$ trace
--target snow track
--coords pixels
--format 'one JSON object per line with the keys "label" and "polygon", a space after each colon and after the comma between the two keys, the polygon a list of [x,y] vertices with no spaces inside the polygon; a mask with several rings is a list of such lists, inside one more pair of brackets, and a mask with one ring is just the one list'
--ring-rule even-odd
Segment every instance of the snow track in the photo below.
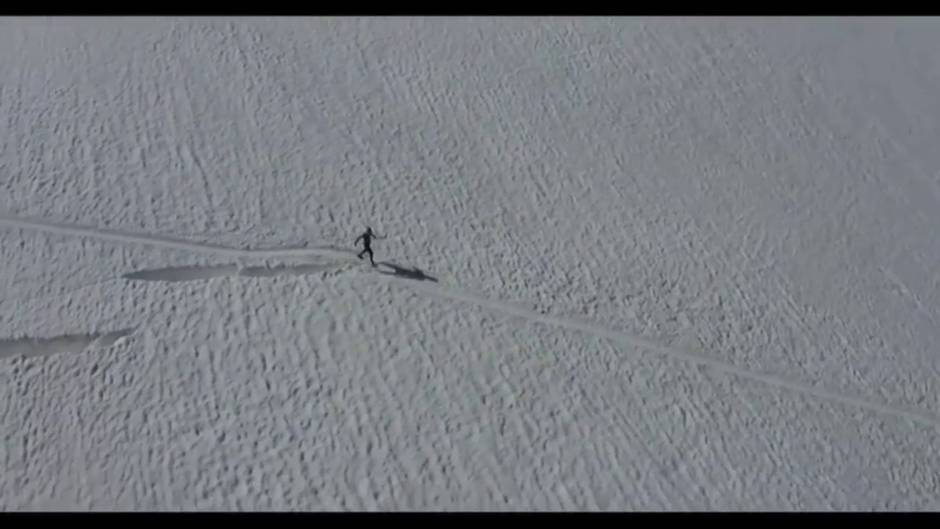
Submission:
{"label": "snow track", "polygon": [[[913,421],[931,427],[940,427],[940,418],[920,410],[908,409],[867,400],[863,398],[812,386],[802,382],[771,374],[757,373],[717,360],[659,344],[644,338],[608,329],[586,321],[549,315],[506,302],[485,298],[460,290],[414,279],[421,279],[420,270],[407,274],[407,269],[396,266],[396,274],[380,273],[377,278],[436,297],[475,305],[506,315],[523,318],[529,321],[580,332],[621,344],[654,352],[746,379],[877,413]],[[34,219],[23,219],[7,215],[0,215],[0,225],[12,228],[37,230],[62,235],[94,238],[111,242],[157,246],[234,257],[341,257],[349,259],[355,252],[327,247],[268,249],[237,249],[206,243],[193,242],[155,234],[144,234],[69,225]],[[266,269],[259,267],[245,269],[240,273],[236,264],[214,267],[185,267],[135,272],[124,275],[128,280],[179,281],[199,280],[230,275],[238,275],[259,277],[286,274],[312,273],[333,267],[320,265]],[[0,355],[9,356],[4,349],[0,346]],[[75,340],[66,340],[62,343],[70,344]],[[12,346],[2,346],[12,351]]]}

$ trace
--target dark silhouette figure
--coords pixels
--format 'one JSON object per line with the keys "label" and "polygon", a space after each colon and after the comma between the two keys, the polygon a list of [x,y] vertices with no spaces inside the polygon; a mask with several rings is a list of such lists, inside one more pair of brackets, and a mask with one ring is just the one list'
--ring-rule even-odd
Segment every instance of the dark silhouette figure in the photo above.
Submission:
{"label": "dark silhouette figure", "polygon": [[358,245],[358,241],[362,239],[364,249],[356,255],[361,260],[364,253],[368,253],[372,266],[375,267],[373,252],[371,248],[371,241],[373,238],[378,239],[383,239],[386,237],[379,237],[367,226],[366,231],[354,240],[354,246]]}

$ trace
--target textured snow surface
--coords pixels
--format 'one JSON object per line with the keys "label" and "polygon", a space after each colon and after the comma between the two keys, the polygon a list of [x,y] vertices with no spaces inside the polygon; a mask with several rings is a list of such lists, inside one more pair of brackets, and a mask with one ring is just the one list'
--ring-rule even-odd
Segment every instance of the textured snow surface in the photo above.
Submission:
{"label": "textured snow surface", "polygon": [[[0,20],[0,504],[3,510],[79,509],[504,510],[940,510],[940,149],[940,23],[935,19],[445,19],[5,18]],[[367,224],[389,238],[375,242],[376,270],[355,259],[351,243]]]}

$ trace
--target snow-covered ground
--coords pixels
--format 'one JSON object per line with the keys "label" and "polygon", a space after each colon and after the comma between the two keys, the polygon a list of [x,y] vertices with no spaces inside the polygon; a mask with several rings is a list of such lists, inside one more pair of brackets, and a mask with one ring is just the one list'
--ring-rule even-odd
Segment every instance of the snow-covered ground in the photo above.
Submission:
{"label": "snow-covered ground", "polygon": [[[940,22],[935,19],[354,19],[32,19],[0,18],[0,505],[4,509],[459,509],[463,510],[940,509],[940,149]],[[352,241],[368,224],[389,238],[375,242],[377,270],[352,258]]]}

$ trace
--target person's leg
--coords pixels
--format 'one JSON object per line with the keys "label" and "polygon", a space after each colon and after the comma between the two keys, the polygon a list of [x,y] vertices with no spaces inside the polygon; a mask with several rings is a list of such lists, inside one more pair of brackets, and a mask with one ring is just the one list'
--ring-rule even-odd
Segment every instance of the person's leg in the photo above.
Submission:
{"label": "person's leg", "polygon": [[373,253],[370,249],[369,252],[370,261],[373,267],[375,266],[374,257],[373,258]]}

